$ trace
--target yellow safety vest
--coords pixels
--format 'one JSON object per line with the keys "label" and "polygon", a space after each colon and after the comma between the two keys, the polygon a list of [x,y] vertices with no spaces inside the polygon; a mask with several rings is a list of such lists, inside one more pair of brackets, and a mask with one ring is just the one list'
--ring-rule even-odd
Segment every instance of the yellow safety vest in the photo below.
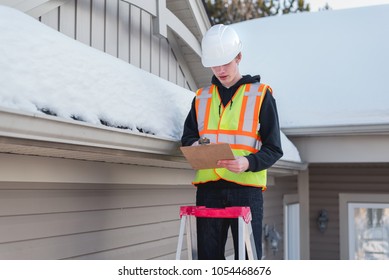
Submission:
{"label": "yellow safety vest", "polygon": [[[222,103],[216,86],[214,85],[197,90],[195,106],[199,133],[200,137],[205,137],[210,139],[211,143],[229,143],[235,156],[245,156],[259,151],[262,145],[259,133],[260,124],[258,120],[262,103],[268,88],[271,92],[271,88],[268,85],[257,83],[241,85],[235,93],[230,102],[224,107]],[[260,187],[264,190],[266,190],[267,170],[256,172],[247,171],[238,174],[223,168],[215,169],[203,169],[197,171],[193,183],[194,185],[211,181],[216,181],[220,179],[247,186]]]}

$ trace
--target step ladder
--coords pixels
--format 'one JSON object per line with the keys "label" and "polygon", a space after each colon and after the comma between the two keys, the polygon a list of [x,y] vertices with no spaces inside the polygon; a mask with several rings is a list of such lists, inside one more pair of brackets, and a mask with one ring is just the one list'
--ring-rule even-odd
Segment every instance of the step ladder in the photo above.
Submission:
{"label": "step ladder", "polygon": [[181,219],[176,256],[176,260],[180,260],[185,230],[186,230],[187,248],[189,260],[197,259],[197,245],[196,224],[194,220],[195,217],[210,218],[238,218],[238,244],[239,260],[244,260],[246,256],[245,249],[247,250],[248,259],[253,260],[257,260],[257,255],[252,231],[251,220],[251,212],[249,207],[237,207],[215,208],[207,208],[203,206],[180,206],[180,219]]}

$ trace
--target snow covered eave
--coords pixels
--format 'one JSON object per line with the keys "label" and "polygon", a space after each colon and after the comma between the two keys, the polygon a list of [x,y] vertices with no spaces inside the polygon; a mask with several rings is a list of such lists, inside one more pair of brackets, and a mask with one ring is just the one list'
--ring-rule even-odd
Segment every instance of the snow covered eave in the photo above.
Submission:
{"label": "snow covered eave", "polygon": [[293,162],[294,161],[278,160],[268,171],[269,175],[271,175],[277,177],[295,175],[297,175],[299,171],[302,171],[307,169],[308,165],[307,163]]}
{"label": "snow covered eave", "polygon": [[373,124],[360,124],[330,125],[316,126],[296,127],[282,128],[282,131],[288,136],[333,136],[348,135],[385,134],[389,134],[389,123],[385,123],[377,124],[371,123]]}
{"label": "snow covered eave", "polygon": [[[116,163],[184,169],[191,169],[190,165],[183,156],[179,148],[180,143],[171,139],[165,139],[141,133],[126,132],[125,130],[102,126],[92,125],[87,123],[38,114],[27,113],[8,109],[0,108],[0,153],[6,153],[26,155],[52,157]],[[281,160],[269,169],[269,174],[275,176],[284,176],[297,174],[299,170],[306,170],[307,164]]]}
{"label": "snow covered eave", "polygon": [[26,113],[8,109],[0,108],[0,153],[11,153],[29,155],[66,158],[142,165],[149,166],[157,166],[175,168],[190,168],[178,149],[179,143],[171,139],[164,139],[148,134],[130,132],[120,129],[101,126],[39,114]]}

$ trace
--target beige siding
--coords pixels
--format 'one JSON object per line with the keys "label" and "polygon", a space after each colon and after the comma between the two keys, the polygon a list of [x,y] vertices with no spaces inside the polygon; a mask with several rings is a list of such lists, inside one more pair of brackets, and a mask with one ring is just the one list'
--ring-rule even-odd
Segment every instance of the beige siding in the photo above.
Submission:
{"label": "beige siding", "polygon": [[[389,164],[350,164],[322,165],[318,164],[316,165],[310,165],[310,220],[311,244],[311,259],[340,259],[339,234],[339,193],[388,193],[389,171]],[[323,234],[317,229],[316,220],[317,216],[320,209],[328,209],[329,217],[328,229]]]}
{"label": "beige siding", "polygon": [[152,15],[146,11],[125,1],[117,0],[69,0],[62,5],[38,17],[41,22],[83,43],[112,55],[146,71],[154,74],[188,89],[193,90],[197,90],[193,84],[191,89],[189,84],[173,50],[169,45],[168,39],[154,35],[153,26]]}
{"label": "beige siding", "polygon": [[[1,154],[0,166],[4,173],[0,171],[0,259],[174,259],[179,229],[179,205],[193,205],[195,197],[195,189],[190,183],[192,171],[162,168],[140,167],[136,166],[38,157],[33,157]],[[96,174],[116,174],[101,180]],[[30,167],[34,172],[22,172]],[[36,163],[35,167],[31,166],[32,161]],[[182,256],[187,256],[185,250]]]}

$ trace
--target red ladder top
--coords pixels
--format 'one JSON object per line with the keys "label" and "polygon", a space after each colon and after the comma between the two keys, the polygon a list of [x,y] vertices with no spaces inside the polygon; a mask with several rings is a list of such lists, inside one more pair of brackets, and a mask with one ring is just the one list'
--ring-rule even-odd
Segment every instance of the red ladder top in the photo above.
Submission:
{"label": "red ladder top", "polygon": [[190,216],[200,217],[207,218],[237,218],[242,217],[245,222],[248,223],[251,221],[251,214],[250,207],[237,207],[215,208],[207,208],[204,206],[180,206],[180,219],[183,215]]}

